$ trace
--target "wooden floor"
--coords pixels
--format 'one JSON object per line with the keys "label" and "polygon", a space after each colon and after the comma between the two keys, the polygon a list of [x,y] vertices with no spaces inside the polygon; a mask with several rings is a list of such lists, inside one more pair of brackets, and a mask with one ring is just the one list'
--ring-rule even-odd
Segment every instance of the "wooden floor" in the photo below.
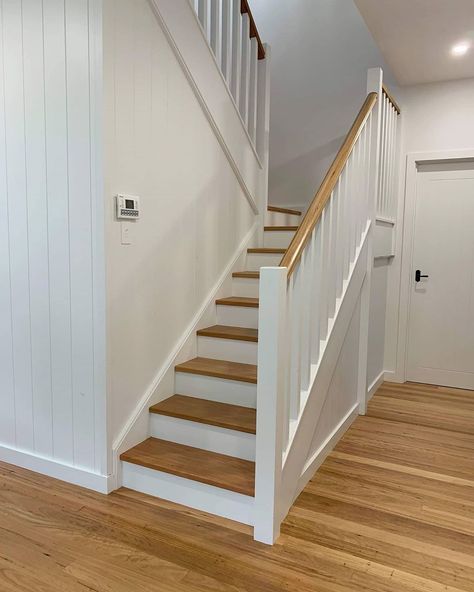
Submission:
{"label": "wooden floor", "polygon": [[474,591],[474,392],[409,384],[401,386],[385,384],[371,401],[368,416],[358,418],[299,498],[284,523],[278,544],[270,548],[252,541],[250,529],[125,490],[106,497],[0,463],[0,592],[134,591],[189,592],[251,591],[340,592],[409,592]]}

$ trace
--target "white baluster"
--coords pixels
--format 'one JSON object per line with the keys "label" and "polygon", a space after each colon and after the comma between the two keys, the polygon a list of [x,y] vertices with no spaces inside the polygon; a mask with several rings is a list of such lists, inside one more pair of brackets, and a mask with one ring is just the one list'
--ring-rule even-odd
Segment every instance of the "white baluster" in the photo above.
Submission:
{"label": "white baluster", "polygon": [[256,140],[257,118],[257,100],[258,78],[258,42],[256,37],[251,38],[250,59],[249,93],[248,110],[248,132],[255,146]]}
{"label": "white baluster", "polygon": [[372,175],[374,175],[375,163],[375,159],[372,163],[372,151],[373,115],[373,111],[369,117],[367,125],[368,125],[368,133],[367,151],[366,174],[366,200],[365,204],[366,216],[366,225],[370,214],[370,202],[371,198],[370,193],[371,187],[370,183]]}
{"label": "white baluster", "polygon": [[344,280],[346,280],[348,276],[350,267],[350,246],[349,242],[350,232],[350,217],[351,211],[350,204],[351,194],[349,182],[350,174],[350,158],[344,169],[344,231],[344,265],[343,272]]}
{"label": "white baluster", "polygon": [[383,204],[383,213],[384,217],[388,217],[388,203],[389,199],[388,190],[389,185],[390,163],[390,131],[391,121],[389,109],[390,104],[388,98],[385,97],[384,104],[386,123],[385,148],[384,157],[384,176],[383,195],[384,199]]}
{"label": "white baluster", "polygon": [[330,226],[327,206],[323,211],[321,217],[322,239],[321,251],[322,255],[320,306],[320,337],[322,341],[326,340],[328,328],[328,265],[329,267],[328,257],[330,241]]}
{"label": "white baluster", "polygon": [[337,191],[337,203],[336,220],[337,224],[336,233],[336,245],[335,268],[335,300],[340,298],[342,292],[343,278],[344,254],[344,250],[343,246],[345,241],[345,237],[343,229],[344,221],[344,170],[338,180]]}
{"label": "white baluster", "polygon": [[240,10],[241,3],[240,0],[227,0],[231,2],[232,14],[232,63],[231,86],[231,92],[238,108],[240,104],[241,68],[242,50],[242,18]]}
{"label": "white baluster", "polygon": [[251,51],[250,34],[250,21],[248,13],[244,13],[242,16],[242,54],[241,69],[240,92],[240,104],[239,106],[241,115],[246,126],[248,125],[249,99],[250,73],[250,55]]}
{"label": "white baluster", "polygon": [[385,159],[386,129],[385,95],[382,94],[380,101],[381,117],[381,133],[380,154],[379,167],[380,171],[379,176],[378,201],[377,204],[377,214],[383,216],[383,208],[384,198],[383,189],[384,185],[385,165]]}
{"label": "white baluster", "polygon": [[290,373],[290,419],[294,420],[299,417],[300,407],[301,383],[301,372],[300,359],[302,318],[301,314],[302,296],[302,261],[290,278],[291,318],[291,350]]}
{"label": "white baluster", "polygon": [[312,294],[311,289],[314,270],[314,263],[312,247],[313,243],[312,238],[315,234],[313,229],[310,239],[303,252],[301,266],[301,278],[302,282],[301,299],[301,304],[299,314],[302,320],[301,331],[300,360],[301,388],[304,392],[309,389],[311,370],[311,364],[310,337],[312,328],[311,309],[312,304],[311,300]]}
{"label": "white baluster", "polygon": [[199,0],[198,12],[198,16],[205,33],[207,39],[210,43],[210,11],[209,0]]}
{"label": "white baluster", "polygon": [[368,139],[367,132],[367,121],[361,135],[362,149],[361,172],[361,194],[359,199],[360,221],[360,232],[359,245],[362,234],[365,230],[367,218],[366,201],[367,196],[366,192],[368,175],[367,168],[368,155],[367,152]]}
{"label": "white baluster", "polygon": [[398,133],[399,117],[398,113],[394,108],[393,112],[394,122],[393,147],[393,163],[392,186],[392,195],[391,212],[390,217],[395,221],[397,214],[397,188],[398,146]]}
{"label": "white baluster", "polygon": [[313,252],[313,273],[311,289],[311,305],[310,309],[311,315],[310,350],[310,356],[311,364],[316,364],[319,362],[321,334],[320,333],[320,322],[321,318],[320,313],[321,284],[322,266],[322,226],[320,221],[313,232],[311,242],[311,248]]}
{"label": "white baluster", "polygon": [[335,273],[336,261],[337,238],[338,192],[338,184],[333,191],[328,205],[330,213],[330,237],[329,258],[328,281],[328,318],[334,318],[336,299],[336,277]]}
{"label": "white baluster", "polygon": [[353,248],[355,253],[359,243],[360,229],[360,205],[361,183],[361,173],[362,149],[361,138],[360,135],[354,148],[354,164],[355,186],[356,190],[354,198],[354,239]]}
{"label": "white baluster", "polygon": [[230,0],[223,0],[222,7],[222,30],[221,69],[229,87],[231,89],[232,71],[232,4]]}
{"label": "white baluster", "polygon": [[211,0],[210,13],[210,44],[220,68],[221,67],[222,37],[222,13],[221,0]]}
{"label": "white baluster", "polygon": [[197,15],[199,16],[199,0],[192,0],[192,5]]}
{"label": "white baluster", "polygon": [[[270,94],[270,78],[269,73],[270,69],[271,51],[267,45],[265,48],[265,59],[258,60],[257,87],[257,127],[256,148],[261,161],[264,167],[268,167],[269,133]],[[266,210],[266,202],[262,208]],[[265,195],[269,192],[264,191]]]}

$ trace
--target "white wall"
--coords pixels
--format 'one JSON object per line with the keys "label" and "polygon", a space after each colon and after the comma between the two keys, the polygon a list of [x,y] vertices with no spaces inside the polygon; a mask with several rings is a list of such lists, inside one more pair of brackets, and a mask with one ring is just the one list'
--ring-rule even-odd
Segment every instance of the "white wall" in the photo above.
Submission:
{"label": "white wall", "polygon": [[261,37],[272,45],[272,80],[270,136],[270,202],[276,204],[305,204],[311,200],[366,96],[367,68],[379,66],[384,69],[386,82],[395,89],[394,80],[361,16],[352,0],[293,0],[289,2],[270,0],[249,0]]}
{"label": "white wall", "polygon": [[406,87],[402,89],[403,110],[405,131],[404,154],[412,152],[472,148],[474,144],[474,78],[462,80]]}
{"label": "white wall", "polygon": [[[37,468],[31,457],[41,457],[94,473],[105,473],[105,409],[103,240],[102,201],[100,170],[100,138],[96,136],[101,85],[100,45],[101,19],[99,0],[1,0],[0,5],[0,306],[0,458]],[[62,473],[49,464],[48,470],[59,477]]]}
{"label": "white wall", "polygon": [[[106,167],[106,207],[108,284],[108,367],[111,408],[111,438],[116,439],[176,348],[195,315],[207,300],[218,279],[232,260],[241,242],[253,227],[256,217],[218,138],[147,0],[106,0],[105,5],[105,85],[107,162]],[[114,219],[113,196],[119,192],[141,196],[142,218],[133,224],[134,242],[128,246],[121,245],[121,224]],[[257,178],[261,171],[254,157],[253,175]],[[225,85],[219,74],[218,83]]]}

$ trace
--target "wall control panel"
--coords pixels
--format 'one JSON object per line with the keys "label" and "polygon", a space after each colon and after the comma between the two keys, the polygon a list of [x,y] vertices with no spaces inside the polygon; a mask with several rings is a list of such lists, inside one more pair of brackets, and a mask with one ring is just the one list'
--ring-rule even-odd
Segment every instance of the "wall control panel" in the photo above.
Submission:
{"label": "wall control panel", "polygon": [[116,215],[117,219],[129,219],[139,219],[140,215],[140,209],[139,198],[135,196],[131,196],[122,194],[118,194],[116,197]]}

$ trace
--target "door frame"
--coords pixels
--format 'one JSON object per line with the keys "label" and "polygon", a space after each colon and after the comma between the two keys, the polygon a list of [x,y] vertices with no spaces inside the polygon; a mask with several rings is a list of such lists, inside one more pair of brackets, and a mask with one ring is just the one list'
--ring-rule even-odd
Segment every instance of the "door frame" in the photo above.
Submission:
{"label": "door frame", "polygon": [[409,325],[409,315],[411,300],[411,271],[414,243],[414,235],[416,194],[418,166],[424,164],[461,161],[474,161],[474,148],[466,149],[431,152],[416,152],[407,154],[406,167],[406,177],[404,201],[403,230],[401,271],[400,284],[400,294],[398,328],[398,337],[395,382],[406,382],[406,376],[408,349]]}

